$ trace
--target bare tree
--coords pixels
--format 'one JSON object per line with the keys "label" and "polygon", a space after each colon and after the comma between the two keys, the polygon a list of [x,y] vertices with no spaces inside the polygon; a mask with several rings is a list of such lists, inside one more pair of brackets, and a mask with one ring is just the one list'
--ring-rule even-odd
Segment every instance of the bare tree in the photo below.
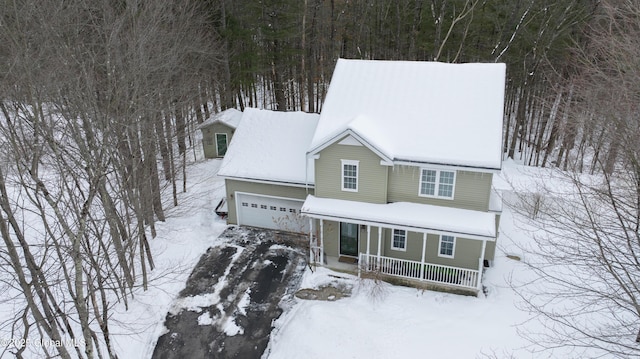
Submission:
{"label": "bare tree", "polygon": [[530,309],[536,312],[544,325],[541,333],[527,333],[534,343],[547,350],[563,346],[571,347],[575,357],[608,357],[633,358],[640,356],[640,131],[640,64],[637,60],[640,56],[640,0],[628,1],[602,1],[590,29],[586,45],[578,49],[579,72],[573,78],[572,104],[563,112],[567,122],[585,125],[564,136],[589,136],[595,132],[604,144],[593,160],[595,176],[580,175],[571,164],[561,173],[564,183],[554,188],[547,186],[542,190],[542,202],[523,197],[521,210],[524,214],[537,210],[537,218],[530,224],[534,230],[525,263],[537,276],[537,280],[517,289]]}
{"label": "bare tree", "polygon": [[640,260],[640,167],[636,166],[612,175],[606,174],[602,177],[590,177],[564,172],[563,178],[568,186],[563,190],[556,188],[544,188],[542,197],[531,196],[522,200],[520,209],[522,214],[531,216],[532,242],[523,247],[526,253],[524,262],[537,276],[533,282],[515,288],[524,299],[528,308],[538,314],[545,328],[539,333],[525,332],[532,342],[546,350],[562,346],[573,347],[577,357],[597,357],[604,354],[630,358],[640,356]]}
{"label": "bare tree", "polygon": [[[11,354],[20,357],[28,350],[35,356],[71,358],[115,358],[118,354],[110,343],[111,308],[120,302],[126,305],[134,288],[148,286],[147,273],[154,266],[147,235],[155,236],[154,221],[164,219],[158,165],[158,151],[173,159],[174,143],[185,159],[189,106],[193,104],[200,76],[215,62],[214,41],[199,30],[203,22],[198,1],[165,1],[43,2],[25,1],[1,1],[0,34],[3,87],[0,91],[0,142],[7,155],[0,171],[0,259],[0,280],[10,277],[16,281],[12,303],[16,310],[11,327],[13,337],[34,340],[54,341],[63,345],[18,347],[10,349]],[[175,110],[184,116],[174,121]]]}

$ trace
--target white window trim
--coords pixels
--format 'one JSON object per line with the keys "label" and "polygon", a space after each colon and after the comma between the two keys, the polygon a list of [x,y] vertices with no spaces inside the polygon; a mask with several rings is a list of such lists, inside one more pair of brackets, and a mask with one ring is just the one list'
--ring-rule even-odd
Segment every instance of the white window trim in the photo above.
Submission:
{"label": "white window trim", "polygon": [[[355,160],[348,160],[342,159],[341,162],[340,173],[341,189],[342,191],[353,192],[358,192],[359,184],[359,161]],[[347,188],[344,187],[345,180],[344,171],[344,166],[346,165],[355,165],[356,167],[356,187],[355,189]]]}
{"label": "white window trim", "polygon": [[[432,168],[421,168],[419,173],[418,194],[421,197],[435,198],[449,200],[454,200],[455,196],[456,181],[457,175],[457,171],[453,170],[443,170]],[[453,184],[452,193],[451,197],[441,196],[438,195],[439,191],[440,181],[440,172],[453,172]],[[422,180],[423,176],[423,171],[427,170],[436,171],[436,179],[434,191],[434,195],[422,194],[421,190],[423,182]]]}
{"label": "white window trim", "polygon": [[[400,229],[394,228],[396,229],[391,229],[390,247],[392,250],[401,251],[405,251],[406,253],[407,242],[407,238],[408,234],[406,230]],[[404,233],[404,248],[399,247],[395,247],[394,244],[395,233],[393,232],[396,230],[403,231]]]}
{"label": "white window trim", "polygon": [[[214,136],[214,145],[216,149],[216,155],[219,157],[224,155],[220,155],[219,150],[217,138],[218,135],[223,135],[225,136],[226,150],[227,152],[229,146],[228,137],[227,133],[215,133]],[[226,156],[226,151],[225,154]]]}
{"label": "white window trim", "polygon": [[[450,258],[454,258],[456,245],[457,240],[455,236],[447,235],[441,235],[439,236],[438,253],[438,257]],[[452,237],[453,239],[452,255],[447,255],[441,254],[442,244],[442,237],[445,236]]]}

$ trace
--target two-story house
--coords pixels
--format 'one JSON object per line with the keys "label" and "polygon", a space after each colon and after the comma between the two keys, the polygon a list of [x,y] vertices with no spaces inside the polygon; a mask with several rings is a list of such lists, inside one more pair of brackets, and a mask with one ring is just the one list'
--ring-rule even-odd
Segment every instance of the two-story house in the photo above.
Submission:
{"label": "two-story house", "polygon": [[[278,141],[256,147],[261,153],[260,167],[272,167],[281,161],[288,162],[267,176],[257,173],[244,173],[258,163],[235,161],[228,155],[219,173],[226,177],[229,201],[229,222],[309,232],[311,246],[310,260],[333,267],[350,268],[377,273],[415,283],[428,283],[474,292],[481,290],[482,268],[493,260],[498,231],[500,202],[492,190],[493,175],[500,171],[505,64],[450,64],[426,62],[341,60],[337,64],[319,118],[300,119],[295,128],[285,121],[270,122],[272,127],[248,130],[247,143],[234,142],[229,151],[252,157],[248,149],[258,137],[275,136]],[[236,142],[244,128],[244,117],[236,135]],[[279,151],[286,158],[271,156],[269,151]]]}

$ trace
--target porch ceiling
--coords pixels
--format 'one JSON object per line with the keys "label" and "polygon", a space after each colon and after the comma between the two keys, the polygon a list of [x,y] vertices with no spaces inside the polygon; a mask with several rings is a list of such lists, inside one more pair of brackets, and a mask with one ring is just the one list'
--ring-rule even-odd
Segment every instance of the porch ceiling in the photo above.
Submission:
{"label": "porch ceiling", "polygon": [[303,215],[315,218],[393,228],[403,229],[418,232],[423,232],[441,234],[448,234],[471,239],[494,241],[496,236],[495,219],[495,213],[484,212],[405,202],[399,202],[384,204],[377,204],[326,198],[319,198],[312,195],[308,195],[301,209]]}

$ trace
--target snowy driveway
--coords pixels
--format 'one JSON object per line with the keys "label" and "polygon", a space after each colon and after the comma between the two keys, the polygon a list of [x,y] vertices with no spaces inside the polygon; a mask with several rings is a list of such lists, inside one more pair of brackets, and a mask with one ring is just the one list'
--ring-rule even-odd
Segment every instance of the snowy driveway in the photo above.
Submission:
{"label": "snowy driveway", "polygon": [[229,227],[220,237],[225,244],[211,248],[201,258],[189,278],[186,285],[172,305],[165,322],[166,332],[159,338],[153,354],[153,359],[186,358],[260,358],[268,343],[273,321],[279,317],[285,307],[293,304],[292,298],[299,285],[305,266],[303,252],[292,248],[301,238],[294,235],[259,229],[240,227]]}

